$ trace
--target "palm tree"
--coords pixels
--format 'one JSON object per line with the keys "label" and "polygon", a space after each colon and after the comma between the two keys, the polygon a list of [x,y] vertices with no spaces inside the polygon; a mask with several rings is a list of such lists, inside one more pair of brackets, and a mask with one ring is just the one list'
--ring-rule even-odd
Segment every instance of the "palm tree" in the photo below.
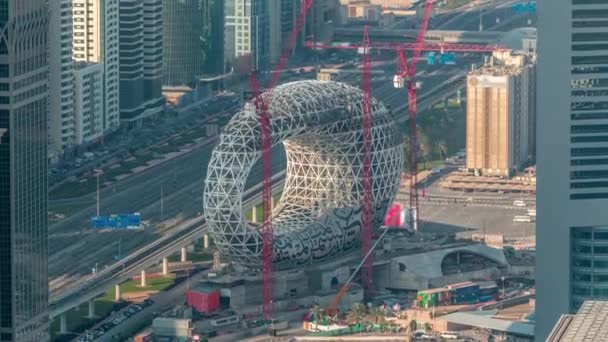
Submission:
{"label": "palm tree", "polygon": [[416,331],[417,327],[417,322],[415,320],[411,320],[409,325],[411,333],[414,333]]}
{"label": "palm tree", "polygon": [[347,315],[347,320],[352,323],[361,323],[364,319],[367,311],[366,306],[360,303],[354,303],[349,311]]}
{"label": "palm tree", "polygon": [[444,160],[444,159],[448,152],[448,148],[447,143],[445,140],[442,139],[438,141],[437,140],[435,148],[439,155],[440,160]]}
{"label": "palm tree", "polygon": [[384,323],[385,319],[385,314],[383,310],[377,307],[375,307],[370,311],[370,315],[372,322],[376,324],[380,324]]}
{"label": "palm tree", "polygon": [[309,314],[314,317],[315,323],[315,331],[317,331],[318,323],[322,316],[323,312],[322,308],[318,305],[313,305],[310,309]]}

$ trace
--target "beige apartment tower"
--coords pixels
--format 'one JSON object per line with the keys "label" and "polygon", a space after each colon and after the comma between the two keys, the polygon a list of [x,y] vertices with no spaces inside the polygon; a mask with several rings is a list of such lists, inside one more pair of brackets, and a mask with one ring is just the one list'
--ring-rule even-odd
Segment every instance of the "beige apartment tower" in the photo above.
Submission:
{"label": "beige apartment tower", "polygon": [[80,62],[95,63],[102,63],[104,70],[104,115],[103,122],[105,131],[112,131],[118,128],[120,123],[120,106],[119,99],[120,91],[119,74],[120,70],[119,53],[119,0],[72,0],[73,38],[73,59]]}
{"label": "beige apartment tower", "polygon": [[535,70],[533,57],[525,55],[513,56],[509,54],[505,56],[495,56],[481,68],[470,72],[467,78],[467,99],[466,168],[477,175],[506,177],[510,177],[518,169],[533,161],[534,155],[535,99]]}

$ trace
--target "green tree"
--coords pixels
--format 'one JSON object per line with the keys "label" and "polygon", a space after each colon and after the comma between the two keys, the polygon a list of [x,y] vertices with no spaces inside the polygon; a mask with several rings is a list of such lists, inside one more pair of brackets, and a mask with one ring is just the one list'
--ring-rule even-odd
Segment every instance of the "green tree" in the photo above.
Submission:
{"label": "green tree", "polygon": [[318,324],[322,317],[323,313],[323,312],[322,308],[318,305],[313,305],[310,309],[310,315],[314,317],[315,325],[315,331],[317,331]]}
{"label": "green tree", "polygon": [[361,323],[364,321],[367,311],[366,306],[360,303],[354,303],[351,307],[347,315],[347,321],[351,323]]}
{"label": "green tree", "polygon": [[439,140],[435,143],[435,150],[439,156],[440,161],[441,160],[444,160],[448,153],[448,147],[447,142],[443,139]]}
{"label": "green tree", "polygon": [[415,332],[417,328],[418,324],[416,321],[417,320],[411,320],[409,324],[409,326],[411,333]]}
{"label": "green tree", "polygon": [[424,329],[427,333],[432,331],[432,327],[431,326],[428,322],[424,324]]}
{"label": "green tree", "polygon": [[385,314],[383,310],[378,307],[374,307],[370,312],[370,315],[369,313],[372,322],[376,324],[383,324],[385,321]]}

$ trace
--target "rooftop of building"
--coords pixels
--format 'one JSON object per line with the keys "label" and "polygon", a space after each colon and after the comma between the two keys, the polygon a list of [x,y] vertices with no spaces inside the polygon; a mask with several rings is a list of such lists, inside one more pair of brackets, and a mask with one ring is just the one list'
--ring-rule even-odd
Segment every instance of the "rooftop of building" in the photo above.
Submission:
{"label": "rooftop of building", "polygon": [[486,58],[483,65],[472,70],[468,75],[504,76],[518,74],[522,71],[523,68],[536,64],[536,57],[534,53],[515,50],[509,50],[507,51],[500,51],[494,52],[492,56]]}
{"label": "rooftop of building", "polygon": [[495,331],[517,336],[528,337],[534,337],[534,325],[526,323],[509,321],[485,316],[478,314],[460,312],[453,313],[443,316],[437,317],[450,323]]}
{"label": "rooftop of building", "polygon": [[557,342],[598,341],[603,340],[608,334],[608,301],[604,301],[586,300],[576,314],[572,315],[562,315],[556,324],[546,342]]}
{"label": "rooftop of building", "polygon": [[74,69],[74,70],[78,70],[85,69],[85,68],[99,66],[100,64],[101,63],[96,63],[84,61],[74,61],[73,65]]}

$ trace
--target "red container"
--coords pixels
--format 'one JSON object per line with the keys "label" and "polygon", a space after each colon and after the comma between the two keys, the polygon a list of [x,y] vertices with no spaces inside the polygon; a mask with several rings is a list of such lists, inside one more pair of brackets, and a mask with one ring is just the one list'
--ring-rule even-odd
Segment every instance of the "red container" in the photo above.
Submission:
{"label": "red container", "polygon": [[153,341],[153,333],[151,332],[147,332],[139,334],[135,337],[135,342],[149,342]]}
{"label": "red container", "polygon": [[220,305],[220,293],[219,289],[198,288],[200,289],[192,289],[187,292],[187,304],[199,312],[205,313],[209,313],[214,311],[218,309]]}

